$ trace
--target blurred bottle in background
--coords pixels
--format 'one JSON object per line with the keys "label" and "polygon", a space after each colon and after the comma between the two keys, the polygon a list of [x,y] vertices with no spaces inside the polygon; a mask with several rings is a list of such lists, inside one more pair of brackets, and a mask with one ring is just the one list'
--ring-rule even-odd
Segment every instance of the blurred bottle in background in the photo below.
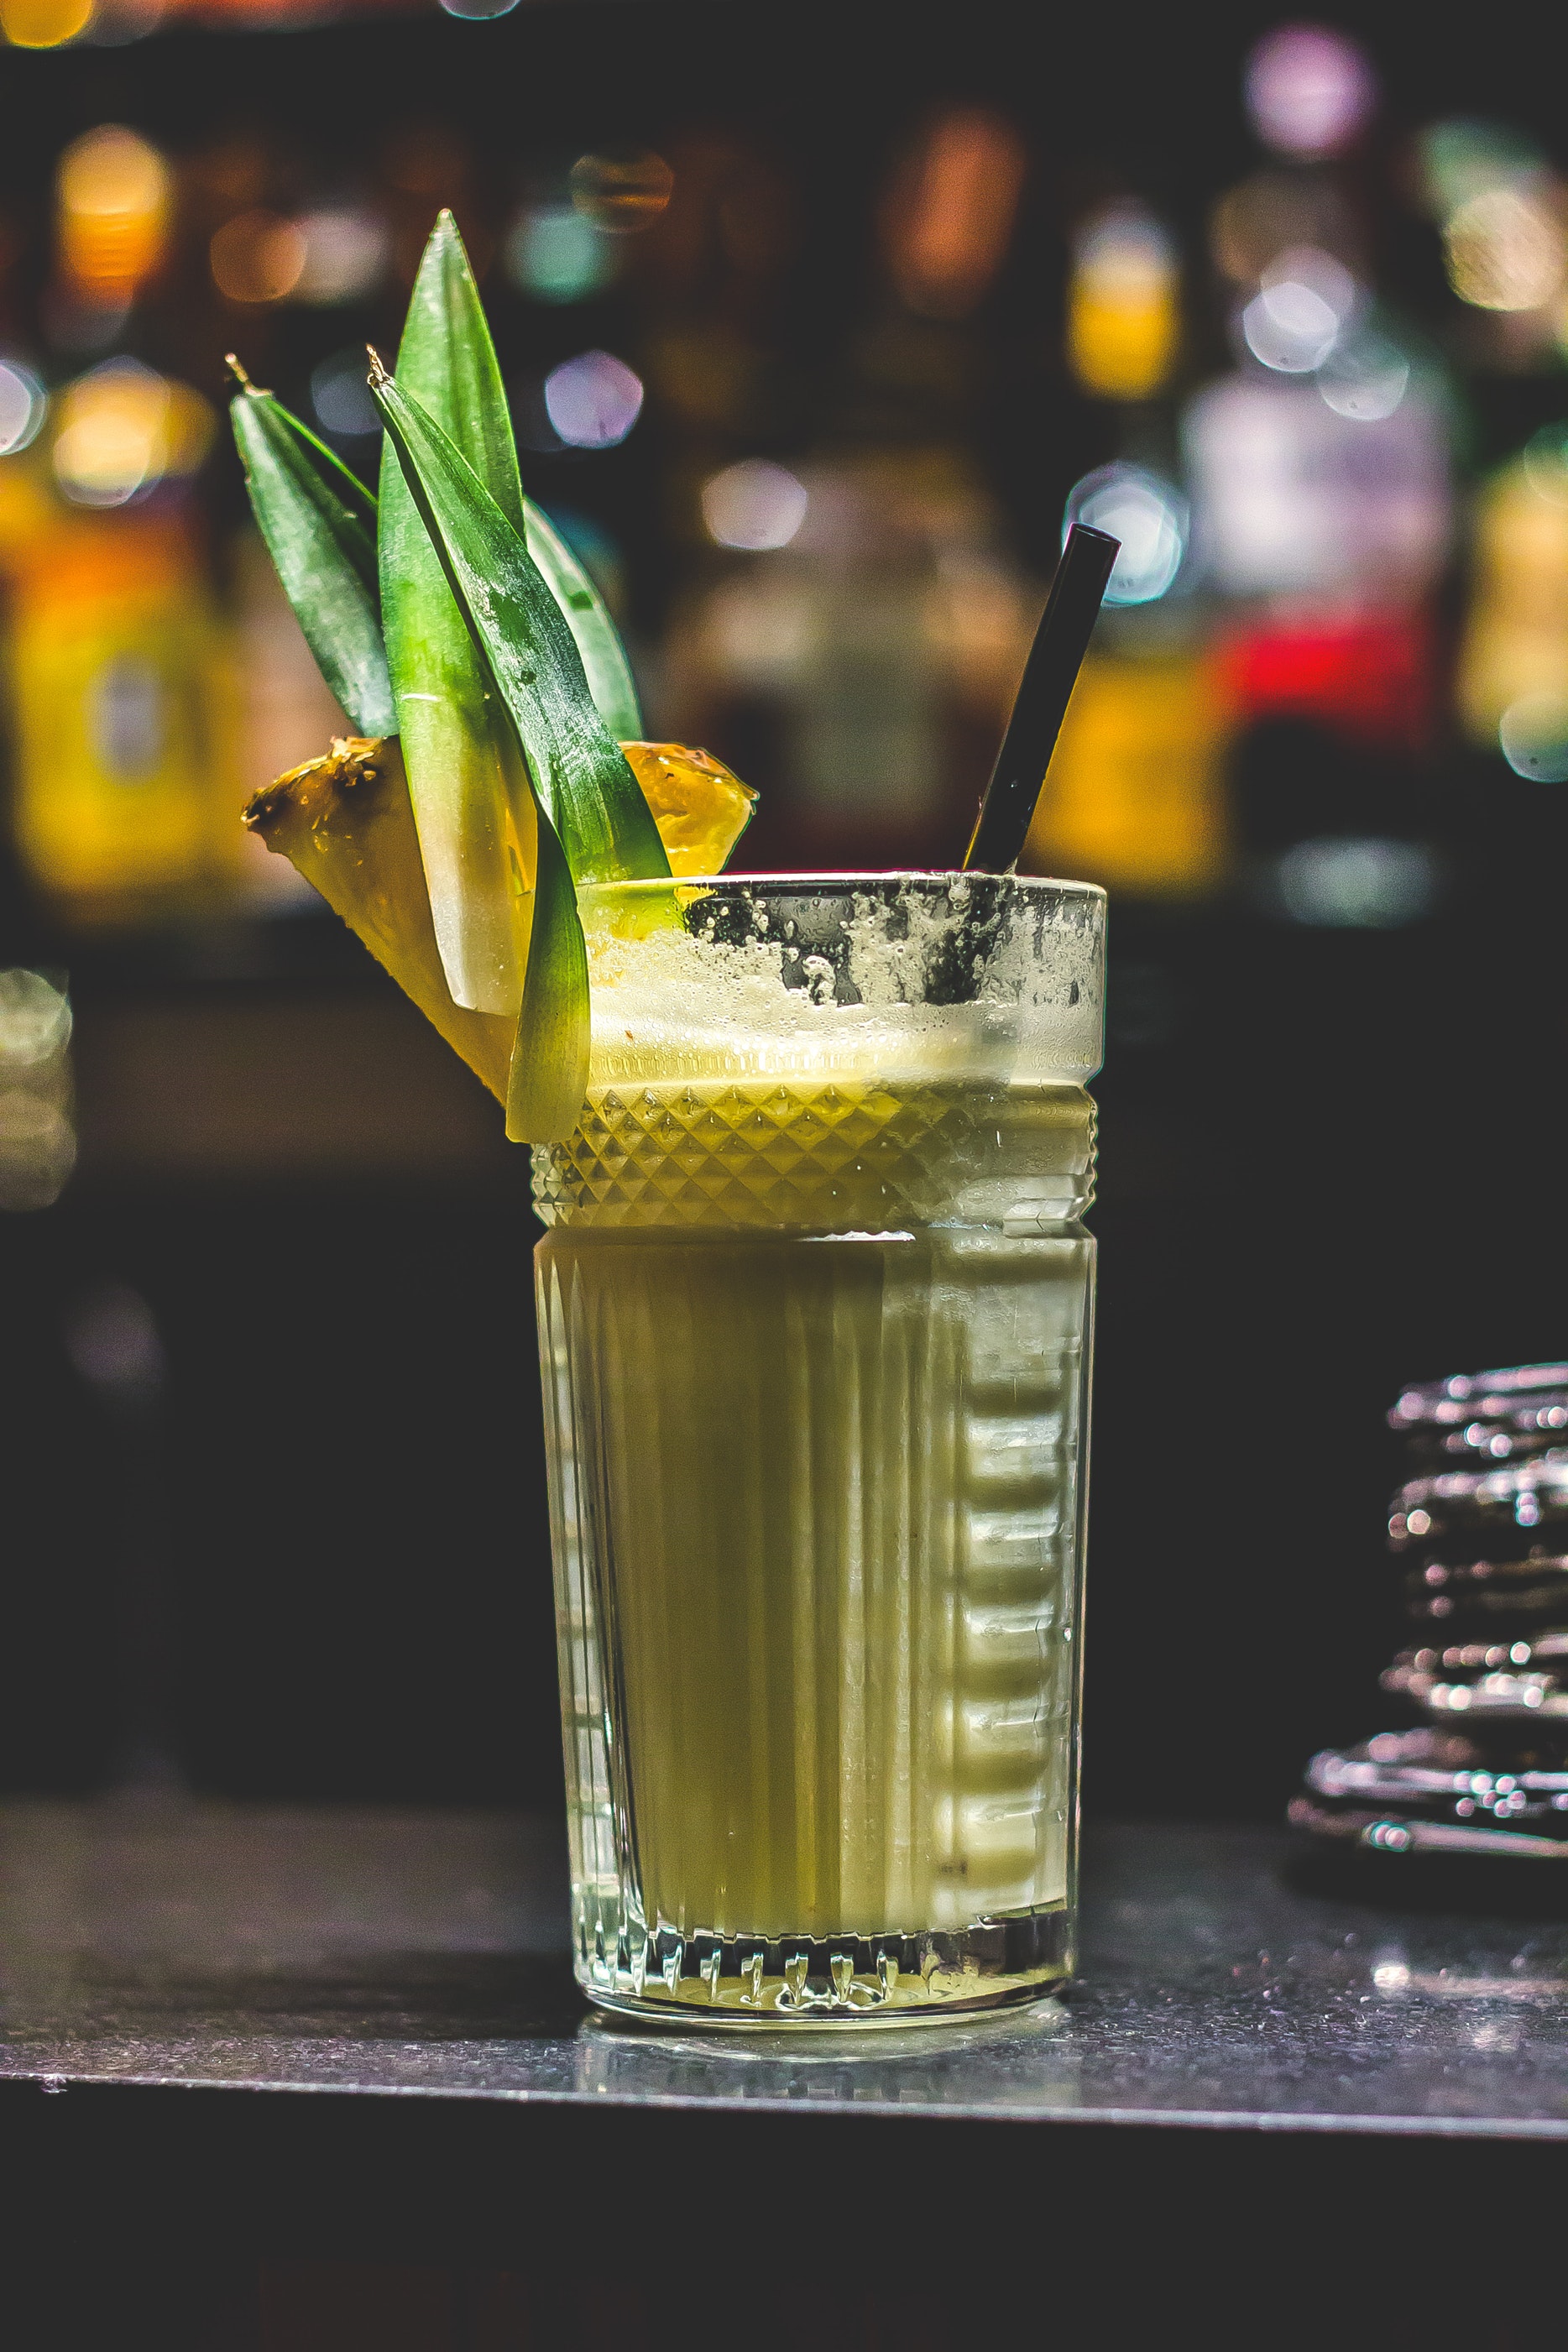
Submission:
{"label": "blurred bottle in background", "polygon": [[36,885],[79,922],[116,920],[220,897],[236,877],[239,860],[233,656],[189,534],[180,520],[147,514],[105,521],[62,520],[23,551],[13,567],[10,698],[15,727],[14,817],[16,843]]}
{"label": "blurred bottle in background", "polygon": [[1453,394],[1437,352],[1379,295],[1373,262],[1379,240],[1358,158],[1377,110],[1376,78],[1358,44],[1339,31],[1297,25],[1266,36],[1250,55],[1244,82],[1248,114],[1269,162],[1220,196],[1210,215],[1210,254],[1236,366],[1194,395],[1182,420],[1196,565],[1213,610],[1212,661],[1228,727],[1241,877],[1260,909],[1307,922],[1396,924],[1431,913],[1441,893],[1437,854],[1427,842],[1418,780],[1442,745],[1447,717],[1437,604],[1454,541]]}
{"label": "blurred bottle in background", "polygon": [[1458,690],[1467,731],[1482,750],[1499,749],[1517,774],[1545,782],[1568,782],[1568,427],[1555,427],[1535,436],[1522,456],[1500,469],[1484,488],[1477,517],[1472,597],[1459,660]]}
{"label": "blurred bottle in background", "polygon": [[70,371],[51,395],[35,371],[13,360],[0,366],[0,534],[9,620],[6,672],[14,744],[12,827],[16,850],[37,891],[67,921],[94,925],[223,900],[240,873],[233,647],[208,581],[194,482],[216,436],[213,406],[192,386],[117,350],[137,301],[168,260],[174,184],[164,157],[136,132],[114,124],[84,134],[65,150],[57,171],[54,272],[43,296],[43,324]]}
{"label": "blurred bottle in background", "polygon": [[668,689],[683,734],[752,746],[752,765],[786,776],[788,839],[797,857],[829,864],[952,862],[956,835],[980,791],[1037,615],[1040,592],[1008,555],[994,504],[953,452],[922,451],[820,457],[794,471],[758,463],[725,469],[704,485],[704,510],[715,540],[739,551],[695,602],[677,634]]}
{"label": "blurred bottle in background", "polygon": [[763,818],[770,860],[826,865],[948,864],[960,855],[1044,596],[1012,548],[1002,511],[972,453],[978,344],[973,321],[1005,262],[1028,160],[1017,129],[990,111],[965,106],[936,113],[895,160],[880,197],[866,316],[818,392],[811,445],[787,465],[753,454],[716,468],[697,485],[708,576],[679,606],[670,634],[667,690],[674,731],[722,743],[742,771],[778,796]]}
{"label": "blurred bottle in background", "polygon": [[[456,205],[493,316],[530,482],[616,587],[655,728],[708,742],[765,793],[748,854],[763,863],[943,861],[958,854],[1043,597],[1060,520],[1092,520],[1124,540],[1111,601],[1073,704],[1027,858],[1159,900],[1206,898],[1309,839],[1418,830],[1406,803],[1450,742],[1464,432],[1456,381],[1484,408],[1497,384],[1550,391],[1568,337],[1564,188],[1541,144],[1512,126],[1444,118],[1397,147],[1366,52],[1343,30],[1292,23],[1256,43],[1235,91],[1256,141],[1255,163],[1210,200],[1209,160],[1176,137],[1130,170],[1113,135],[964,99],[867,117],[865,141],[834,159],[721,101],[673,135],[654,104],[639,138],[581,144],[468,132],[432,107],[331,164],[221,118],[165,151],[132,122],[93,124],[58,154],[50,227],[17,216],[0,242],[0,537],[16,751],[12,830],[33,884],[68,925],[300,902],[291,872],[247,845],[234,821],[245,795],[340,726],[247,527],[222,424],[217,355],[231,344],[368,478],[379,458],[361,352],[391,332],[437,205]],[[1492,402],[1458,696],[1464,729],[1490,751],[1516,705],[1539,735],[1563,626],[1547,585],[1552,523],[1521,452],[1547,411]],[[1289,735],[1297,782],[1269,782]]]}
{"label": "blurred bottle in background", "polygon": [[1118,891],[1161,899],[1203,897],[1226,878],[1227,846],[1223,772],[1228,713],[1208,644],[1207,607],[1193,595],[1190,507],[1182,484],[1173,392],[1184,355],[1180,258],[1172,232],[1143,206],[1126,197],[1090,214],[1076,229],[1068,289],[1067,353],[1079,387],[1104,408],[1103,434],[1119,453],[1074,486],[1062,520],[1106,530],[1121,542],[1101,623],[1078,683],[1024,857],[1028,870],[1082,873]]}

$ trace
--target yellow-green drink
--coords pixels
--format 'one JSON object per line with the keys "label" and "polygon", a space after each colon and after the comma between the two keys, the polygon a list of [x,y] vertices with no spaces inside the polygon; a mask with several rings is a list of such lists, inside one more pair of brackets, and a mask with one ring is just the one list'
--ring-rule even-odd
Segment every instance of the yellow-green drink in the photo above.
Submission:
{"label": "yellow-green drink", "polygon": [[1078,1221],[1092,1191],[1093,1107],[1083,1087],[1100,1058],[1104,899],[1089,887],[973,876],[889,876],[623,886],[583,894],[593,977],[594,1054],[589,1107],[574,1137],[536,1155],[536,1195],[550,1230],[538,1256],[580,1980],[602,2003],[742,2022],[890,2021],[1031,1996],[1072,1968],[1079,1639],[1093,1244]]}

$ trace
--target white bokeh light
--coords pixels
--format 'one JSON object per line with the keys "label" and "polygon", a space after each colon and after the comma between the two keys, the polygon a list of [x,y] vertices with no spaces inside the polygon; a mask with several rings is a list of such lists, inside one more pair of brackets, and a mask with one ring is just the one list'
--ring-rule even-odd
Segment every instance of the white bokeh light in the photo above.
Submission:
{"label": "white bokeh light", "polygon": [[1499,743],[1504,758],[1514,772],[1526,780],[1547,782],[1568,782],[1568,697],[1544,691],[1521,698],[1505,711],[1499,727]]}
{"label": "white bokeh light", "polygon": [[1345,328],[1360,306],[1360,290],[1348,271],[1332,256],[1315,247],[1294,247],[1280,254],[1265,271],[1260,289],[1242,312],[1242,334],[1249,351],[1263,365],[1279,372],[1307,373],[1321,366],[1334,350]]}
{"label": "white bokeh light", "polygon": [[710,478],[700,491],[702,509],[708,531],[716,544],[738,550],[758,551],[782,549],[798,534],[810,504],[806,488],[786,468],[766,460],[753,459],[734,464]]}
{"label": "white bokeh light", "polygon": [[1367,331],[1337,347],[1317,374],[1317,389],[1327,405],[1338,415],[1357,422],[1379,422],[1392,415],[1403,401],[1411,381],[1411,363],[1395,345],[1381,335]]}
{"label": "white bokeh light", "polygon": [[591,350],[561,363],[547,375],[542,394],[548,420],[563,444],[595,450],[615,446],[625,440],[637,422],[645,398],[641,379],[623,362],[603,350]]}
{"label": "white bokeh light", "polygon": [[1328,836],[1299,842],[1280,856],[1276,870],[1281,907],[1289,919],[1306,926],[1348,929],[1396,929],[1426,918],[1434,910],[1441,895],[1441,873],[1432,851],[1423,844],[1377,836]]}
{"label": "white bokeh light", "polygon": [[47,397],[43,385],[33,371],[16,360],[0,360],[0,455],[16,454],[28,447],[40,430],[47,411]]}
{"label": "white bokeh light", "polygon": [[1106,604],[1121,606],[1152,603],[1168,592],[1177,576],[1186,549],[1189,523],[1187,502],[1174,486],[1150,470],[1123,462],[1096,469],[1079,481],[1069,496],[1064,514],[1064,535],[1075,521],[1110,534],[1121,542],[1106,593]]}

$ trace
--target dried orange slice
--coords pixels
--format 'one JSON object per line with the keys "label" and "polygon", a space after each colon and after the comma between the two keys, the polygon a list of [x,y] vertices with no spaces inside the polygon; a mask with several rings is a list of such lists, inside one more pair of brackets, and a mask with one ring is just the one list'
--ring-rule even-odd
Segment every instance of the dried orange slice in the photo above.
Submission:
{"label": "dried orange slice", "polygon": [[759,794],[706,751],[673,743],[630,741],[621,747],[647,800],[674,876],[680,877],[714,876],[721,871],[753,814]]}

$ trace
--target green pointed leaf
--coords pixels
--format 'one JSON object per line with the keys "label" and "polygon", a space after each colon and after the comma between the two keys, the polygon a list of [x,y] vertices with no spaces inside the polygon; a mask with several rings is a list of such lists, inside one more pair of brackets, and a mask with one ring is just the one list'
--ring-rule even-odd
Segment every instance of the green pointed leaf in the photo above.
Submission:
{"label": "green pointed leaf", "polygon": [[303,429],[268,394],[247,387],[231,402],[231,418],[253,511],[287,595],[324,678],[357,731],[370,737],[396,732],[396,719],[378,606],[374,500],[343,467],[341,486],[329,479],[302,445]]}
{"label": "green pointed leaf", "polygon": [[591,1024],[589,977],[585,947],[573,882],[562,846],[546,814],[539,810],[535,892],[523,999],[510,1066],[505,1130],[511,1140],[543,1144],[566,1137],[577,1123],[587,1093]]}
{"label": "green pointed leaf", "polygon": [[[267,401],[277,418],[284,425],[310,457],[317,468],[358,515],[374,524],[377,513],[378,499],[335,452],[271,394],[247,384],[246,388],[255,399]],[[373,558],[368,577],[372,584],[378,585],[378,573],[374,560],[374,537],[372,533]]]}
{"label": "green pointed leaf", "polygon": [[[516,837],[508,805],[521,790],[510,733],[394,451],[383,455],[378,535],[383,618],[391,682],[436,933],[448,987],[456,1003],[471,1009],[516,1014],[521,995],[512,876]],[[444,211],[436,223],[416,277],[399,353],[399,371],[519,527],[522,519],[521,481],[499,367],[468,262],[452,216]]]}
{"label": "green pointed leaf", "polygon": [[559,604],[519,533],[435,418],[398,383],[380,371],[372,375],[372,390],[409,488],[519,736],[538,795],[560,835],[574,882],[590,882],[668,877],[669,864],[648,806],[618,743],[608,734],[589,694],[581,657]]}
{"label": "green pointed leaf", "polygon": [[599,590],[561,532],[536,503],[524,498],[528,550],[551,586],[575,640],[592,697],[610,736],[619,741],[642,740],[646,730],[633,677],[621,638]]}

